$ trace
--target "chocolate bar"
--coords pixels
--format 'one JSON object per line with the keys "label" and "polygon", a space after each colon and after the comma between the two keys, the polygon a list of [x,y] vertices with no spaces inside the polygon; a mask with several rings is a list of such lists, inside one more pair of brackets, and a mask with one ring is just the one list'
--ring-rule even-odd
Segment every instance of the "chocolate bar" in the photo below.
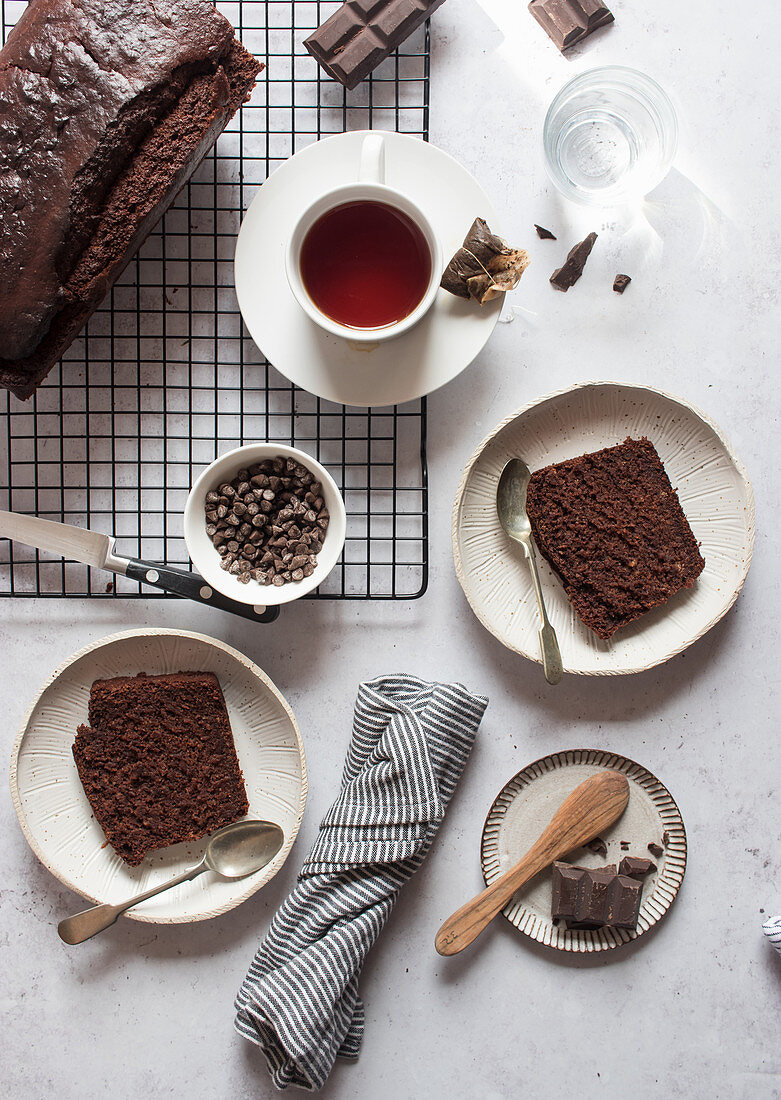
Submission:
{"label": "chocolate bar", "polygon": [[529,10],[561,52],[567,49],[599,28],[613,21],[615,17],[601,0],[531,0]]}
{"label": "chocolate bar", "polygon": [[577,282],[581,276],[589,255],[597,238],[597,234],[592,232],[585,239],[574,246],[568,254],[564,264],[553,273],[549,280],[556,288],[565,292]]}
{"label": "chocolate bar", "polygon": [[349,90],[354,88],[365,78],[442,4],[445,0],[348,0],[304,41],[304,45],[325,71]]}
{"label": "chocolate bar", "polygon": [[570,930],[594,930],[604,928],[635,930],[639,914],[643,885],[642,880],[617,873],[615,864],[597,869],[586,869],[555,861],[553,865],[553,878],[552,915],[554,922],[564,920]]}

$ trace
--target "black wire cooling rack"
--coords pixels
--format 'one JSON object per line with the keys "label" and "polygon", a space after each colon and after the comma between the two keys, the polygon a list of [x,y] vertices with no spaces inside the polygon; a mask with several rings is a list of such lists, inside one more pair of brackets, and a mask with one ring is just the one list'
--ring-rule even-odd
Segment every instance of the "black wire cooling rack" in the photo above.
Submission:
{"label": "black wire cooling rack", "polygon": [[[342,560],[313,598],[417,598],[427,589],[427,534],[426,401],[370,410],[335,405],[292,386],[264,359],[243,327],[233,288],[233,250],[242,215],[267,176],[289,156],[322,137],[347,130],[380,128],[428,138],[429,68],[428,26],[420,29],[360,87],[349,93],[325,76],[303,47],[303,39],[339,5],[301,0],[246,0],[218,4],[246,45],[266,64],[251,102],[241,110],[63,360],[27,403],[3,393],[0,399],[0,507],[71,523],[117,536],[120,554],[188,567],[180,520],[188,489],[201,469],[221,452],[243,443],[267,439],[301,447],[328,467],[343,491],[348,515],[347,540]],[[0,539],[0,596],[164,598],[159,591],[58,559]],[[26,5],[20,0],[0,0],[3,39]]]}

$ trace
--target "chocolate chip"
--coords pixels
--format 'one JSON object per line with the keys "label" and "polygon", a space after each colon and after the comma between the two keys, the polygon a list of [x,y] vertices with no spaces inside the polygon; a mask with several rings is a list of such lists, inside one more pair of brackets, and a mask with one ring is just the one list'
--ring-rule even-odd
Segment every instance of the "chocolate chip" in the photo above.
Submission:
{"label": "chocolate chip", "polygon": [[312,576],[330,519],[322,492],[322,485],[307,468],[294,459],[279,456],[237,471],[236,477],[205,494],[206,530],[222,559],[221,566],[244,583],[254,580],[258,584],[278,586]]}

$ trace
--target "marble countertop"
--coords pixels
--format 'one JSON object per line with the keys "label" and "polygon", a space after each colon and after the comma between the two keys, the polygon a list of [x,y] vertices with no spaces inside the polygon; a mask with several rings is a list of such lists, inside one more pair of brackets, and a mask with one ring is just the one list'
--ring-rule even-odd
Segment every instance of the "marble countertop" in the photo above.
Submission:
{"label": "marble countertop", "polygon": [[[781,911],[778,787],[781,763],[777,716],[779,571],[768,549],[779,515],[778,288],[781,277],[781,237],[774,200],[781,166],[777,98],[780,9],[772,0],[759,0],[741,20],[724,0],[703,6],[613,0],[616,24],[561,58],[519,0],[448,0],[432,21],[431,139],[465,163],[493,197],[506,238],[529,246],[533,261],[485,352],[464,374],[430,399],[431,571],[428,594],[412,604],[317,603],[291,606],[269,630],[186,603],[11,601],[2,604],[4,745],[6,757],[29,699],[53,668],[86,642],[130,626],[163,625],[213,633],[259,662],[292,703],[306,741],[311,783],[307,814],[291,859],[269,887],[221,919],[187,928],[124,921],[76,951],[59,943],[54,924],[80,902],[36,861],[19,831],[8,793],[0,801],[4,845],[0,854],[0,1003],[3,1007],[1,1095],[21,1100],[109,1097],[234,1098],[275,1096],[261,1056],[233,1032],[232,999],[270,918],[287,891],[338,784],[358,682],[400,668],[434,679],[456,679],[491,698],[472,758],[424,869],[405,890],[362,976],[367,1031],[359,1062],[338,1064],[322,1096],[362,1100],[584,1096],[759,1098],[781,1096],[781,1055],[777,1039],[781,964],[761,936],[762,914]],[[660,386],[701,406],[720,424],[748,468],[756,493],[758,532],[754,562],[742,595],[728,617],[683,656],[635,678],[569,678],[548,690],[537,667],[504,650],[475,620],[454,577],[449,538],[450,507],[462,466],[482,437],[506,414],[538,395],[588,378],[614,378]],[[675,796],[687,825],[690,855],[684,886],[668,917],[640,943],[605,958],[562,958],[523,939],[502,919],[464,956],[444,961],[433,952],[433,936],[442,919],[480,887],[479,840],[484,814],[503,783],[528,762],[552,750],[598,746],[634,757],[658,775]],[[604,63],[632,64],[655,76],[674,98],[682,126],[677,166],[639,212],[605,214],[571,206],[556,194],[543,173],[540,133],[546,103],[571,74]],[[596,229],[601,237],[578,287],[564,296],[547,285],[555,263],[533,235],[532,222],[552,227],[563,246]],[[634,277],[623,298],[609,291],[616,270]]]}

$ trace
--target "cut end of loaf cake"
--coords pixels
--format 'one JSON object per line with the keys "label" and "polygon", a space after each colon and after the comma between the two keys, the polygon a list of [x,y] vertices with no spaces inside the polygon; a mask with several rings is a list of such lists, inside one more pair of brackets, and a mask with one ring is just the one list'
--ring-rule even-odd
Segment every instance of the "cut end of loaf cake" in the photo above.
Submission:
{"label": "cut end of loaf cake", "polygon": [[217,677],[210,673],[184,672],[168,675],[120,677],[94,682],[89,701],[89,726],[80,726],[72,749],[78,773],[95,817],[113,848],[130,866],[137,866],[149,852],[181,842],[196,841],[220,827],[242,818],[248,812],[248,802],[223,695]]}
{"label": "cut end of loaf cake", "polygon": [[537,547],[559,576],[578,617],[602,639],[609,639],[620,629],[654,608],[662,605],[683,588],[690,588],[706,565],[695,538],[656,450],[648,438],[627,439],[623,444],[548,466],[532,474],[527,491],[527,509]]}

